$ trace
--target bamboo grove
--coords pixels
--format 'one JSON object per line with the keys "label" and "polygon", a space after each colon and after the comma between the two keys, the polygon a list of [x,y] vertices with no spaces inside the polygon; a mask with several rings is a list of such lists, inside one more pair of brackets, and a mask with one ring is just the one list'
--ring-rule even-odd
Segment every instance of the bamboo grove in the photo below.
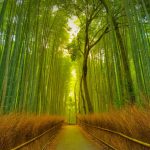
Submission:
{"label": "bamboo grove", "polygon": [[[62,115],[66,113],[67,104],[74,108],[76,113],[89,113],[107,111],[112,108],[120,108],[126,105],[136,105],[145,106],[149,105],[150,91],[150,2],[146,0],[55,0],[1,0],[0,3],[0,110],[2,114],[13,112],[23,112],[39,114],[47,113],[50,114],[60,114]],[[76,18],[75,22],[79,29],[77,35],[70,41],[68,21],[72,17]],[[71,75],[71,69],[73,66],[76,71],[76,82],[72,88],[74,91],[72,102],[68,104]]]}
{"label": "bamboo grove", "polygon": [[1,10],[1,21],[0,25],[1,29],[1,56],[0,77],[1,109],[3,113],[14,111],[19,112],[32,112],[38,114],[45,113],[58,114],[63,112],[63,98],[60,102],[60,99],[64,97],[64,93],[67,80],[67,69],[69,64],[68,60],[63,59],[61,50],[61,46],[65,40],[65,34],[64,30],[67,19],[65,17],[64,13],[59,11],[56,13],[53,12],[53,3],[50,1],[39,1],[35,0],[31,1],[10,0],[8,1],[4,1]]}

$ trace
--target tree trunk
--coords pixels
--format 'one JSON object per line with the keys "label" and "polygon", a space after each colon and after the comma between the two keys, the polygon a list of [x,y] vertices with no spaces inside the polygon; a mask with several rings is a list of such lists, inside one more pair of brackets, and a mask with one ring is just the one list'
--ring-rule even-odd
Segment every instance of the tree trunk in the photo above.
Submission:
{"label": "tree trunk", "polygon": [[113,25],[117,40],[120,48],[121,56],[123,60],[123,65],[125,73],[125,76],[127,80],[127,86],[129,94],[130,99],[130,103],[133,105],[135,102],[135,98],[136,100],[134,90],[133,83],[131,75],[130,66],[129,68],[128,58],[123,42],[119,29],[118,24],[115,19],[112,15],[107,4],[106,4],[105,0],[100,0],[104,6],[106,10],[106,11],[109,16],[111,20],[112,24]]}
{"label": "tree trunk", "polygon": [[88,109],[89,113],[93,113],[94,112],[93,107],[91,102],[88,88],[87,81],[87,59],[88,55],[84,57],[83,65],[83,69],[82,72],[83,70],[82,76],[83,74],[83,84],[85,96],[85,98],[87,102]]}
{"label": "tree trunk", "polygon": [[87,62],[90,49],[89,42],[89,37],[88,32],[89,26],[91,22],[92,21],[87,18],[86,19],[86,23],[85,34],[85,42],[84,49],[83,62],[82,75],[82,79],[80,80],[83,80],[83,84],[85,97],[87,103],[88,111],[89,113],[93,113],[94,111],[91,101],[88,88],[87,81]]}

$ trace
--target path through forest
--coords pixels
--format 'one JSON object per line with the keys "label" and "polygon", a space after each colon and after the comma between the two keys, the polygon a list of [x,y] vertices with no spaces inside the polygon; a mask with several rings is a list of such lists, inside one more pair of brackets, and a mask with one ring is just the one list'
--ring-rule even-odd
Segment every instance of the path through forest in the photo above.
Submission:
{"label": "path through forest", "polygon": [[98,150],[97,146],[96,146],[84,136],[80,130],[80,128],[79,127],[74,125],[69,125],[71,126],[67,125],[69,126],[64,126],[62,130],[58,136],[58,142],[56,146],[56,150]]}

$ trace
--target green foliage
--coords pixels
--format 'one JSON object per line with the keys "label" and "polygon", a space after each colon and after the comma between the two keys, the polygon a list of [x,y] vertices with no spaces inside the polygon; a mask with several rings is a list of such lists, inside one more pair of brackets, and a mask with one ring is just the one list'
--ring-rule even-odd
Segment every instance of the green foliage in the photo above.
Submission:
{"label": "green foliage", "polygon": [[[8,113],[13,111],[18,112],[29,112],[39,114],[45,113],[56,114],[65,114],[70,87],[71,73],[71,66],[76,62],[77,79],[74,94],[75,102],[71,105],[75,105],[76,113],[84,113],[88,112],[90,107],[95,112],[106,111],[114,107],[119,108],[132,102],[139,105],[145,105],[149,104],[150,90],[150,63],[149,59],[150,53],[150,24],[149,1],[143,0],[93,0],[83,1],[85,0],[67,0],[63,1],[59,0],[55,1],[45,0],[1,0],[0,3],[0,109],[1,113]],[[68,21],[72,16],[76,16],[80,30],[77,35],[71,42],[69,42]]]}
{"label": "green foliage", "polygon": [[72,61],[74,61],[80,58],[81,56],[80,46],[77,40],[78,39],[74,39],[72,42],[67,45],[67,49],[69,53],[71,56]]}
{"label": "green foliage", "polygon": [[[70,73],[66,71],[64,76],[64,70],[70,66],[68,60],[63,59],[63,46],[68,40],[68,35],[65,30],[67,22],[67,17],[58,6],[50,1],[38,1],[32,0],[30,1],[12,1],[8,3],[1,13],[1,19],[3,16],[3,23],[1,27],[1,33],[4,33],[1,38],[5,43],[1,45],[0,70],[0,99],[1,113],[8,113],[12,111],[21,112],[30,112],[38,114],[44,113],[57,114],[55,113],[61,114],[65,111],[65,107],[63,107],[63,98],[67,88],[68,84],[66,81],[70,74]],[[53,6],[56,6],[55,10]],[[57,91],[60,94],[56,94]]]}

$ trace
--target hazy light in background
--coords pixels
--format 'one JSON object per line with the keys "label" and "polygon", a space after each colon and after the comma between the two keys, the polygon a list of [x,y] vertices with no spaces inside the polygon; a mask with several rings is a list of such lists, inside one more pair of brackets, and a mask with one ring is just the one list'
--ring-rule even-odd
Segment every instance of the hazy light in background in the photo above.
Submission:
{"label": "hazy light in background", "polygon": [[75,117],[76,115],[76,111],[77,113],[76,108],[77,104],[75,100],[75,92],[74,94],[75,87],[77,80],[77,74],[76,70],[75,65],[72,65],[72,67],[70,71],[70,76],[71,74],[69,85],[68,98],[66,100],[66,109],[67,119],[69,123],[75,123],[76,117]]}
{"label": "hazy light in background", "polygon": [[69,97],[74,97],[74,94],[72,90],[69,94]]}
{"label": "hazy light in background", "polygon": [[72,17],[68,19],[68,25],[70,29],[68,32],[70,36],[69,41],[70,42],[72,42],[73,38],[77,36],[77,35],[80,30],[80,28],[75,22],[78,20],[76,16],[72,16]]}
{"label": "hazy light in background", "polygon": [[[76,16],[72,16],[72,17],[68,19],[67,26],[68,24],[68,30],[67,31],[69,35],[69,41],[67,42],[71,43],[73,39],[74,38],[75,38],[80,30],[80,27],[78,25],[78,18]],[[63,50],[63,56],[66,57],[70,57],[70,55],[67,49],[63,48],[62,52]],[[53,11],[57,11],[57,7],[55,7],[54,6]]]}
{"label": "hazy light in background", "polygon": [[70,57],[70,55],[67,49],[63,49],[63,57]]}
{"label": "hazy light in background", "polygon": [[58,11],[58,6],[56,5],[55,4],[52,8],[52,13],[54,13]]}
{"label": "hazy light in background", "polygon": [[72,76],[73,79],[76,80],[76,70],[74,68],[71,72]]}
{"label": "hazy light in background", "polygon": [[74,89],[77,78],[76,71],[77,70],[73,67],[71,71],[70,85],[70,89],[69,96],[70,97],[74,99]]}
{"label": "hazy light in background", "polygon": [[[80,28],[77,24],[78,18],[76,16],[72,16],[72,17],[68,19],[68,23],[69,31],[68,29],[69,37],[69,43],[71,43],[73,39],[74,38],[75,38],[80,30]],[[72,67],[71,72],[70,87],[69,97],[71,97],[74,102],[74,89],[77,78],[76,71],[75,67]],[[67,51],[66,53],[63,54],[67,56]]]}

